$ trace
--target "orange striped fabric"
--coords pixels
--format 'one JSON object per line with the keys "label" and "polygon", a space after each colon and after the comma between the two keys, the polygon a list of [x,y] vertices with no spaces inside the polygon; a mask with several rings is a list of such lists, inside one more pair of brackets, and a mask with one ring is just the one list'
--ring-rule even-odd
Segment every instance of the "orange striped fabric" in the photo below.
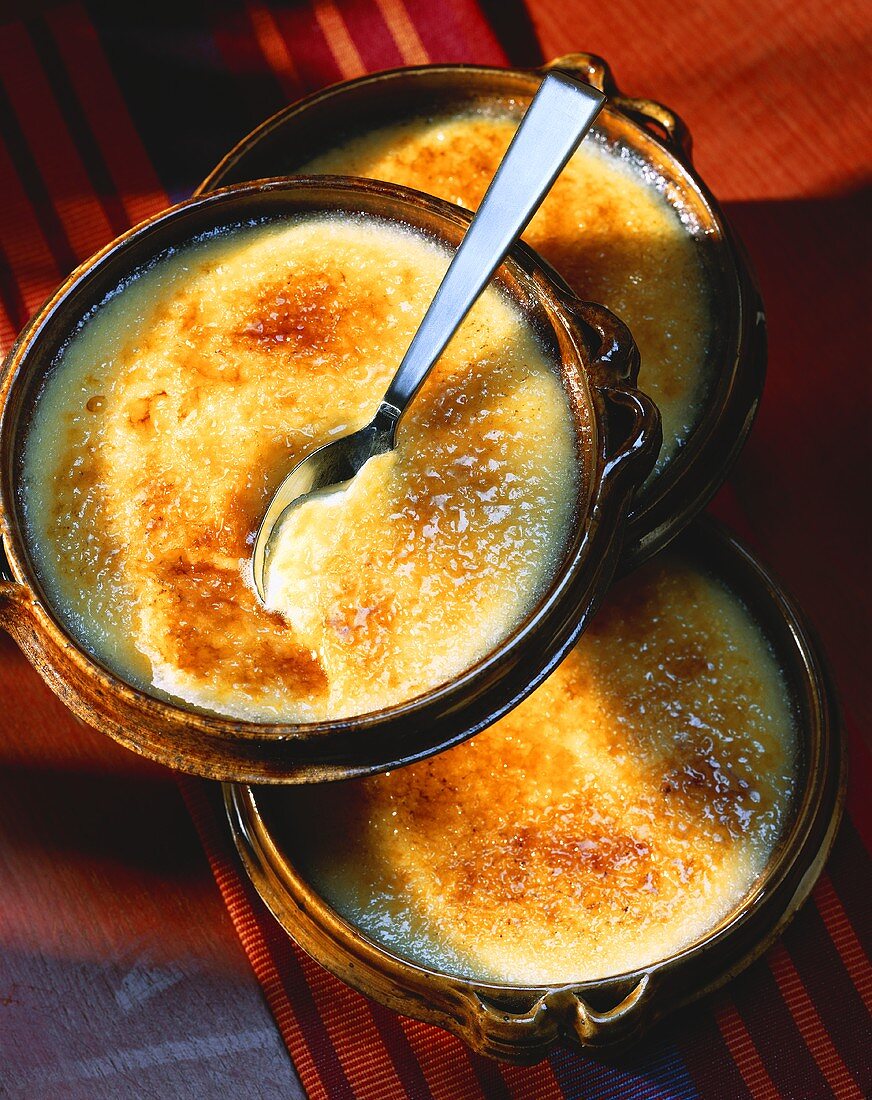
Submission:
{"label": "orange striped fabric", "polygon": [[379,9],[405,65],[420,65],[427,64],[432,61],[402,0],[376,0]]}
{"label": "orange striped fabric", "polygon": [[[730,205],[760,270],[772,328],[771,367],[767,402],[747,454],[716,507],[772,560],[816,616],[833,653],[851,713],[869,711],[857,665],[867,627],[850,610],[867,598],[853,506],[865,416],[848,387],[828,388],[829,415],[839,423],[840,459],[818,446],[820,372],[856,361],[861,324],[843,313],[864,269],[851,232],[857,208],[856,113],[828,120],[826,173],[809,162],[805,137],[818,116],[791,91],[814,42],[815,77],[843,88],[863,49],[855,30],[861,9],[835,13],[812,0],[791,7],[789,36],[779,31],[775,0],[723,4],[730,26],[752,26],[755,34],[718,47],[718,84],[743,78],[742,103],[756,98],[755,140],[778,156],[776,196],[728,127],[721,142],[709,117],[721,119],[697,57],[712,16],[679,19],[663,0],[648,5],[642,22],[662,29],[670,63],[645,39],[632,44],[614,28],[631,24],[626,0],[597,13],[578,2],[455,0],[437,6],[420,0],[319,0],[291,5],[241,0],[205,8],[196,31],[198,65],[178,70],[181,85],[164,93],[150,85],[122,11],[92,13],[84,3],[50,4],[42,14],[3,25],[0,35],[0,188],[0,340],[7,349],[15,333],[62,276],[121,229],[186,193],[241,133],[293,96],[374,68],[430,61],[525,62],[574,48],[594,49],[619,59],[619,75],[630,90],[673,100],[695,127],[706,174],[719,180],[726,195],[770,200]],[[869,756],[853,722],[850,810],[826,875],[779,945],[713,1001],[679,1016],[628,1066],[606,1066],[564,1051],[527,1070],[483,1061],[442,1030],[397,1017],[348,989],[299,952],[269,917],[235,860],[215,788],[186,778],[180,783],[228,910],[306,1090],[311,1097],[512,1097],[851,1097],[872,1094],[868,1012],[872,1004],[869,905]],[[769,102],[773,88],[786,89],[795,113],[787,130]],[[817,316],[842,318],[821,360]],[[176,134],[161,113],[161,94],[173,97],[183,115]],[[819,531],[806,517],[809,498],[816,505]],[[831,577],[842,587],[841,600],[831,599]],[[176,57],[168,24],[165,57]],[[824,47],[816,35],[823,24],[829,29]],[[695,80],[681,83],[683,67]]]}
{"label": "orange striped fabric", "polygon": [[726,1004],[717,1014],[717,1022],[726,1043],[753,1100],[777,1100],[780,1094],[761,1060],[759,1052],[743,1021],[732,1005]]}
{"label": "orange striped fabric", "polygon": [[872,1013],[872,963],[860,943],[854,927],[835,891],[829,875],[824,873],[816,887],[814,899],[830,937],[840,956],[850,977],[868,1010]]}
{"label": "orange striped fabric", "polygon": [[779,944],[770,952],[769,964],[778,984],[781,993],[805,1042],[833,1092],[838,1095],[862,1100],[862,1091],[842,1061],[821,1019],[794,963],[783,944]]}
{"label": "orange striped fabric", "polygon": [[272,14],[267,7],[259,3],[249,3],[246,8],[256,38],[257,44],[269,68],[277,77],[285,94],[291,97],[299,90],[299,78],[290,52]]}

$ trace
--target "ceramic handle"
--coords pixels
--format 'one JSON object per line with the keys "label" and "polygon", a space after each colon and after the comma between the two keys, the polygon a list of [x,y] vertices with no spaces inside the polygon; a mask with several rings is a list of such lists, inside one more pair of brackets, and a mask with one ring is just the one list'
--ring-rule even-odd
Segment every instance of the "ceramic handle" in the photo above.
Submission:
{"label": "ceramic handle", "polygon": [[618,95],[614,101],[615,106],[625,114],[649,128],[653,127],[659,129],[665,137],[665,142],[681,160],[689,162],[692,154],[692,139],[689,129],[681,117],[669,108],[655,100],[643,98],[635,98]]}
{"label": "ceramic handle", "polygon": [[653,400],[635,387],[639,366],[638,350],[628,328],[605,307],[572,298],[565,302],[575,318],[577,327],[588,350],[588,360],[593,380],[605,405],[607,434],[603,483],[611,482],[620,470],[631,467],[635,479],[640,481],[652,468],[660,449],[662,434],[660,412]]}
{"label": "ceramic handle", "polygon": [[0,535],[0,587],[5,583],[14,583],[14,578],[7,559],[3,539]]}
{"label": "ceramic handle", "polygon": [[541,71],[550,72],[556,70],[566,72],[588,83],[608,96],[619,93],[614,82],[609,65],[605,60],[597,55],[583,52],[575,52],[559,56],[543,66]]}
{"label": "ceramic handle", "polygon": [[0,535],[0,628],[11,628],[14,619],[22,606],[22,598],[27,592],[26,587],[15,580],[5,552],[3,537]]}
{"label": "ceramic handle", "polygon": [[[652,399],[640,391],[609,388],[601,391],[610,410],[610,422],[616,419],[614,409],[629,415],[629,424],[622,432],[618,443],[609,438],[609,451],[603,473],[603,481],[613,481],[617,474],[631,467],[639,484],[650,472],[658,456],[662,442],[662,430],[660,412]],[[610,436],[616,434],[610,430]],[[621,418],[626,422],[626,415]]]}
{"label": "ceramic handle", "polygon": [[15,603],[16,587],[15,583],[0,574],[0,629],[8,624],[10,612]]}
{"label": "ceramic handle", "polygon": [[586,346],[590,371],[596,385],[600,387],[635,386],[640,364],[638,349],[629,328],[606,307],[577,298],[571,291],[563,291],[564,306],[572,316]]}
{"label": "ceramic handle", "polygon": [[572,995],[572,1002],[564,1016],[566,1030],[584,1046],[612,1045],[626,1040],[650,1024],[650,1007],[652,996],[652,976],[646,972],[628,995],[613,1008],[604,1012],[595,1011],[579,995]]}
{"label": "ceramic handle", "polygon": [[646,972],[614,1007],[605,1011],[594,1010],[572,987],[558,988],[543,994],[526,1011],[514,1012],[492,1001],[482,992],[477,993],[473,1017],[466,1022],[473,1032],[463,1034],[475,1049],[512,1062],[530,1062],[544,1056],[551,1047],[568,1036],[584,1048],[618,1046],[645,1030],[651,1022],[653,999],[653,978]]}
{"label": "ceramic handle", "polygon": [[570,73],[597,88],[608,96],[610,106],[649,129],[654,128],[656,134],[681,160],[689,162],[692,154],[692,139],[688,127],[680,116],[664,105],[652,99],[628,97],[621,93],[615,82],[610,68],[606,61],[596,55],[585,53],[572,53],[555,59],[546,65],[542,71],[562,71]]}

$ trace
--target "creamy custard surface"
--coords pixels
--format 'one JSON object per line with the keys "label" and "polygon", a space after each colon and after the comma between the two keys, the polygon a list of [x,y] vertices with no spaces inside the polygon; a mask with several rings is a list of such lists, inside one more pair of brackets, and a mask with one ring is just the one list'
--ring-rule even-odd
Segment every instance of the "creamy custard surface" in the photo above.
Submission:
{"label": "creamy custard surface", "polygon": [[67,345],[40,395],[26,446],[24,504],[42,579],[55,606],[85,647],[134,684],[217,713],[249,719],[304,721],[358,714],[409,699],[469,668],[519,623],[553,574],[574,522],[581,479],[578,432],[555,364],[519,307],[495,288],[488,289],[449,347],[403,421],[396,451],[371,465],[320,534],[320,556],[307,573],[286,562],[273,611],[262,607],[249,581],[253,535],[278,481],[307,451],[369,422],[448,264],[445,250],[422,235],[371,219],[313,216],[232,230],[161,259],[98,307]]}
{"label": "creamy custard surface", "polygon": [[423,763],[364,780],[312,788],[263,792],[270,827],[303,874],[344,917],[395,952],[422,964],[467,977],[520,984],[576,982],[621,973],[662,959],[708,932],[741,901],[760,873],[788,821],[795,783],[796,749],[792,707],[782,675],[759,627],[729,591],[680,558],[662,556],[616,587],[574,651],[536,692],[503,719],[473,739]]}
{"label": "creamy custard surface", "polygon": [[[555,266],[581,298],[605,304],[630,327],[641,354],[640,387],[658,403],[663,419],[663,445],[655,471],[662,470],[682,447],[698,421],[713,381],[706,361],[711,329],[711,302],[694,227],[682,221],[682,214],[667,198],[651,173],[629,157],[598,142],[592,134],[579,148],[524,233],[524,240]],[[477,208],[518,126],[517,118],[493,111],[400,122],[350,139],[299,168],[301,172],[359,175],[409,186],[471,209]]]}

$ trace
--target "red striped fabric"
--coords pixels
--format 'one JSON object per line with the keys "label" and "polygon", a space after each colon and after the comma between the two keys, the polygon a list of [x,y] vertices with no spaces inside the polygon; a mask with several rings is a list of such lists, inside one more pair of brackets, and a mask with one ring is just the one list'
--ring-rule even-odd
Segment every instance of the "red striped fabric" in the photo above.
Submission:
{"label": "red striped fabric", "polygon": [[[628,1066],[610,1067],[564,1052],[529,1070],[486,1062],[441,1030],[396,1016],[344,986],[298,951],[264,909],[234,857],[216,787],[190,779],[179,780],[219,888],[305,1088],[311,1097],[505,1097],[534,1100],[556,1097],[857,1097],[872,1094],[868,1013],[872,1005],[869,785],[872,771],[858,721],[852,721],[849,811],[826,875],[781,942],[726,991],[675,1018]],[[809,344],[818,334],[808,320],[823,304],[840,317],[862,271],[850,237],[851,200],[794,208],[790,203],[742,204],[732,209],[759,266],[773,334],[769,390],[761,421],[736,476],[719,498],[716,509],[772,560],[827,628],[851,716],[869,714],[858,665],[868,623],[858,622],[850,607],[866,595],[861,545],[840,532],[853,534],[865,411],[849,385],[827,389],[828,417],[841,427],[842,449],[818,447],[820,354],[809,354]],[[4,25],[0,34],[0,189],[0,338],[3,348],[61,277],[119,230],[161,208],[180,185],[142,107],[148,89],[138,88],[124,65],[122,32],[75,3],[49,6],[43,15]],[[563,51],[588,45],[565,34],[564,16],[549,2],[491,4],[472,0],[317,0],[289,5],[255,0],[228,0],[204,7],[196,30],[198,56],[207,60],[229,118],[248,113],[252,122],[298,93],[376,68],[433,61],[519,62],[535,46],[530,28],[544,29]],[[834,337],[842,366],[858,345],[859,323],[845,318]],[[833,539],[809,538],[808,496],[819,502]],[[226,146],[241,135],[227,128]]]}

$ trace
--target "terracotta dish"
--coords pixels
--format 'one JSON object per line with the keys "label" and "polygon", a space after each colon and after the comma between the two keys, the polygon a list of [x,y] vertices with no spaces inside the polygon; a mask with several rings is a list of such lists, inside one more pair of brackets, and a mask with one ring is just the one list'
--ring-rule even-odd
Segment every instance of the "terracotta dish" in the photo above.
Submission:
{"label": "terracotta dish", "polygon": [[606,309],[586,305],[550,281],[533,254],[521,246],[502,267],[498,278],[503,291],[523,308],[557,365],[574,424],[580,465],[584,470],[568,540],[548,585],[522,620],[493,650],[461,674],[411,700],[353,718],[292,724],[224,718],[158,696],[110,671],[64,623],[64,608],[54,605],[38,575],[36,546],[28,546],[23,477],[25,445],[43,380],[73,332],[87,315],[137,269],[200,235],[243,222],[302,213],[342,213],[381,219],[422,230],[433,239],[457,246],[469,216],[450,205],[388,185],[321,177],[241,186],[186,202],[129,231],[74,272],[31,322],[10,353],[2,375],[0,519],[5,560],[0,563],[0,619],[50,685],[78,715],[131,748],[180,769],[217,778],[245,781],[307,781],[363,774],[429,755],[469,736],[518,703],[562,657],[586,625],[606,587],[616,563],[623,520],[632,493],[651,467],[659,442],[659,419],[653,403],[634,388],[637,358],[629,332]]}
{"label": "terracotta dish", "polygon": [[[535,1063],[559,1042],[606,1050],[630,1044],[662,1017],[725,982],[767,948],[814,886],[836,833],[844,791],[844,749],[837,707],[825,668],[798,610],[762,565],[731,534],[709,521],[698,521],[665,556],[622,582],[579,645],[584,662],[571,655],[555,674],[565,709],[577,706],[568,689],[592,700],[583,737],[620,714],[609,740],[577,772],[548,682],[506,720],[469,743],[414,768],[321,791],[225,787],[227,811],[241,857],[258,891],[291,936],[320,963],[356,988],[395,1010],[446,1027],[479,1052],[517,1063]],[[316,799],[328,823],[338,798],[337,832],[321,856],[295,810]],[[762,845],[724,903],[722,875],[755,832]],[[609,703],[610,647],[614,643],[641,668],[618,676],[623,691]],[[711,584],[732,601],[724,621],[710,627],[709,596],[699,598]],[[493,978],[493,970],[543,970],[554,975],[543,983]],[[659,629],[646,613],[652,597],[668,626],[664,650],[651,654]],[[610,775],[616,765],[622,773],[620,798],[584,773]],[[576,954],[559,937],[561,924],[578,937],[579,972],[570,976]],[[665,760],[649,756],[651,734],[671,745]],[[783,703],[765,689],[767,663],[774,671]],[[685,708],[684,720],[666,715],[670,701]],[[424,946],[414,929],[418,913],[425,913]],[[352,901],[341,878],[347,849]],[[414,862],[418,832],[429,855]],[[344,828],[346,812],[360,827],[353,836]],[[398,853],[391,836],[391,821],[401,833]],[[491,792],[492,804],[479,801],[478,790]],[[451,833],[447,847],[432,827]],[[714,898],[709,918],[698,905]],[[602,661],[590,660],[606,638]],[[690,601],[682,624],[682,592]]]}

